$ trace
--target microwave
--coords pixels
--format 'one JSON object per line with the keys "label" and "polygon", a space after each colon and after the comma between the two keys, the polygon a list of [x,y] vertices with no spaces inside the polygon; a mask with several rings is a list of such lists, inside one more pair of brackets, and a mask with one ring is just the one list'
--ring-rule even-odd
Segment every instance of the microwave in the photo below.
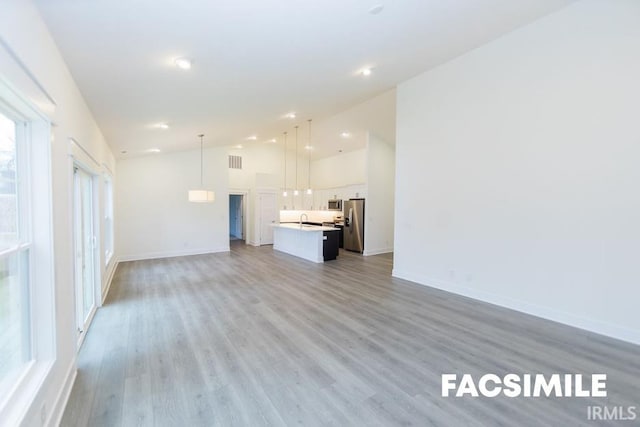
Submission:
{"label": "microwave", "polygon": [[344,202],[340,199],[329,199],[328,202],[327,206],[328,210],[331,210],[342,211],[343,207],[342,206],[342,202]]}

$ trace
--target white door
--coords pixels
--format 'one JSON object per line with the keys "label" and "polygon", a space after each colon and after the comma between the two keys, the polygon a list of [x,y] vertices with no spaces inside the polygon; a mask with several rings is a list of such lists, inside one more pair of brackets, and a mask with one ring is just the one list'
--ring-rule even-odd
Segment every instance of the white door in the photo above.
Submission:
{"label": "white door", "polygon": [[275,193],[258,193],[259,207],[259,228],[260,232],[259,239],[259,244],[262,245],[273,244],[273,227],[272,225],[276,223],[278,219],[277,198]]}
{"label": "white door", "polygon": [[75,265],[76,313],[76,320],[79,339],[87,329],[92,314],[96,306],[95,299],[95,263],[96,238],[94,232],[93,177],[77,166],[74,170],[74,231]]}

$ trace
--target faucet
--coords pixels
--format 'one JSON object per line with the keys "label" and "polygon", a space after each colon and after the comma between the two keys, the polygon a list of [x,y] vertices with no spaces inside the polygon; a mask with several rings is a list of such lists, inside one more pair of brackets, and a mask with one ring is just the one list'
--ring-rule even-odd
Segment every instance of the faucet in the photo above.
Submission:
{"label": "faucet", "polygon": [[302,228],[302,222],[303,222],[302,218],[305,217],[308,222],[308,218],[307,214],[304,213],[300,215],[299,223],[301,228]]}

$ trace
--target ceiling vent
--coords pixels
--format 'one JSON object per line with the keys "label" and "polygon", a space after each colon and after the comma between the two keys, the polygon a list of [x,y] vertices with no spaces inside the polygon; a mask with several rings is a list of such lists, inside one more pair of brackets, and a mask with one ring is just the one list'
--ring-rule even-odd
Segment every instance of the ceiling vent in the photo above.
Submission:
{"label": "ceiling vent", "polygon": [[233,155],[229,155],[229,168],[232,169],[242,169],[242,158],[241,156]]}

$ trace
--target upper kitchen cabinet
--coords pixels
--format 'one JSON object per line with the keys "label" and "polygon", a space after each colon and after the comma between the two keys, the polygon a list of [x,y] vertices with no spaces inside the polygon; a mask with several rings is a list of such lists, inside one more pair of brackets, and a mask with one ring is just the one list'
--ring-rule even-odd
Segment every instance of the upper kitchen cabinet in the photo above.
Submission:
{"label": "upper kitchen cabinet", "polygon": [[327,201],[329,197],[327,196],[327,192],[324,190],[314,190],[313,197],[313,209],[320,210],[325,210],[327,207]]}
{"label": "upper kitchen cabinet", "polygon": [[346,200],[354,198],[366,198],[367,186],[366,184],[353,184],[341,187],[333,188],[326,190],[329,194],[329,199],[337,199]]}
{"label": "upper kitchen cabinet", "polygon": [[301,202],[301,208],[304,210],[308,210],[319,209],[314,206],[314,201],[313,192],[311,195],[307,194],[305,190],[302,190],[300,194]]}
{"label": "upper kitchen cabinet", "polygon": [[346,192],[342,187],[336,187],[338,188],[334,188],[328,189],[329,193],[329,199],[333,199],[344,200]]}
{"label": "upper kitchen cabinet", "polygon": [[359,198],[366,198],[367,189],[367,185],[365,184],[356,184],[358,185],[353,185],[346,187],[346,194],[344,198],[344,199]]}

